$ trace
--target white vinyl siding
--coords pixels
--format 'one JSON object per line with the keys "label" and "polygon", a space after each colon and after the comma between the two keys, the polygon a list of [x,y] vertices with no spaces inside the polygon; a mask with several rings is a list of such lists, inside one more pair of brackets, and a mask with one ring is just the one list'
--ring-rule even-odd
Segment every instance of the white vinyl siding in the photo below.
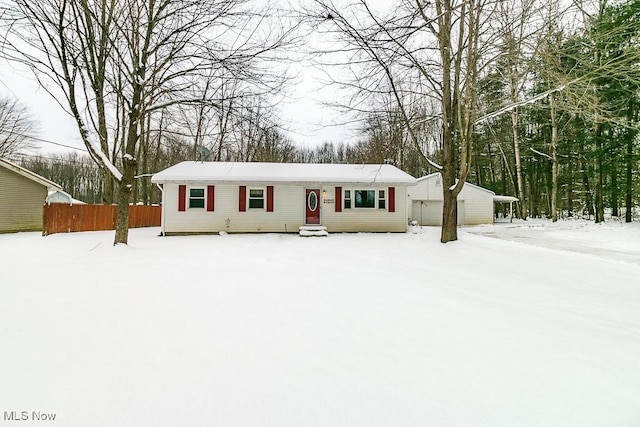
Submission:
{"label": "white vinyl siding", "polygon": [[[417,185],[409,189],[409,197],[412,201],[411,212],[411,219],[417,221],[422,225],[441,225],[443,204],[442,184],[437,184],[440,179],[439,174],[433,174],[419,179]],[[457,198],[458,206],[458,225],[466,225],[488,224],[493,222],[493,192],[472,184],[466,183]]]}
{"label": "white vinyl siding", "polygon": [[[264,209],[249,209],[245,212],[239,212],[239,187],[242,183],[235,184],[205,183],[197,183],[206,189],[206,185],[216,185],[216,212],[206,212],[202,210],[188,210],[184,212],[178,212],[178,184],[168,183],[164,185],[164,200],[163,231],[168,234],[177,233],[217,233],[221,231],[232,232],[298,232],[298,228],[304,224],[306,199],[305,188],[319,188],[321,196],[319,202],[321,213],[321,225],[326,226],[329,232],[406,232],[407,217],[406,210],[406,187],[396,186],[395,195],[396,212],[390,213],[385,209],[353,209],[335,212],[335,185],[274,185],[274,212],[268,212]],[[259,186],[253,185],[247,187],[247,197],[251,188],[265,188],[272,183],[265,183]],[[376,191],[383,190],[387,191],[387,187],[376,186],[371,188]],[[266,208],[266,189],[264,202]]]}
{"label": "white vinyl siding", "polygon": [[493,222],[494,209],[493,193],[483,189],[473,186],[468,186],[466,184],[463,190],[465,193],[464,197],[465,209],[465,225],[489,224]]}
{"label": "white vinyl siding", "polygon": [[[322,225],[326,226],[329,232],[357,232],[361,231],[374,232],[402,232],[406,231],[408,219],[407,210],[407,189],[403,186],[395,186],[395,212],[390,212],[386,209],[359,208],[345,209],[341,212],[335,212],[333,197],[335,193],[335,187],[325,187],[333,203],[323,203]],[[388,187],[376,186],[371,188],[377,193],[383,189],[386,195]],[[343,186],[343,196],[346,190],[350,190],[348,186]],[[353,191],[352,192],[352,207],[355,203]]]}

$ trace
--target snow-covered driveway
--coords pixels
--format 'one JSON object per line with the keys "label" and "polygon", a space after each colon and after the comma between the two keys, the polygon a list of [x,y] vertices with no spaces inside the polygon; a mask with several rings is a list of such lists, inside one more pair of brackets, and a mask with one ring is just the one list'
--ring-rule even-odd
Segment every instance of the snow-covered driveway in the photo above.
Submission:
{"label": "snow-covered driveway", "polygon": [[551,249],[556,249],[574,252],[616,260],[640,264],[640,223],[626,224],[614,221],[597,224],[580,220],[552,222],[544,220],[530,219],[526,221],[518,221],[514,223],[499,223],[488,225],[463,228],[464,231],[474,234],[498,238]]}

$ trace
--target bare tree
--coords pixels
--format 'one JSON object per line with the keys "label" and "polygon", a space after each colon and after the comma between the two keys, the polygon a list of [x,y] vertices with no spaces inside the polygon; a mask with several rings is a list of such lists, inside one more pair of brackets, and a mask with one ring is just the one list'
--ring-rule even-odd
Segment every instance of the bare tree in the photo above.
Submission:
{"label": "bare tree", "polygon": [[[355,91],[350,107],[368,112],[366,102],[380,95],[393,97],[411,140],[423,159],[442,174],[444,203],[442,224],[441,243],[457,240],[457,197],[463,186],[470,169],[476,108],[475,88],[482,60],[481,48],[488,44],[483,30],[486,26],[485,0],[467,0],[403,1],[383,18],[372,10],[366,0],[354,1],[350,7],[338,6],[330,0],[314,0],[314,10],[306,12],[307,17],[314,19],[315,29],[331,34],[337,45],[330,53],[335,54],[330,61],[347,68],[353,78],[336,82]],[[441,165],[426,156],[421,147],[418,126],[431,121],[439,124],[442,159]],[[437,108],[425,117],[416,106],[427,109],[434,100]],[[338,60],[336,54],[342,55],[342,61]]]}
{"label": "bare tree", "polygon": [[27,149],[35,148],[34,133],[37,128],[37,123],[29,113],[26,108],[14,99],[0,97],[0,157],[7,157],[18,154]]}
{"label": "bare tree", "polygon": [[257,62],[272,60],[275,53],[290,40],[292,33],[281,26],[264,26],[260,32],[256,30],[269,19],[265,10],[257,10],[249,0],[103,0],[95,2],[84,0],[11,0],[7,10],[1,15],[8,30],[4,56],[29,66],[40,83],[57,99],[63,93],[61,104],[75,119],[82,139],[94,160],[118,182],[117,202],[118,208],[115,244],[128,242],[128,213],[144,128],[147,116],[175,105],[209,104],[215,106],[219,100],[202,95],[194,81],[204,74],[223,69],[266,92],[282,84],[282,75]]}

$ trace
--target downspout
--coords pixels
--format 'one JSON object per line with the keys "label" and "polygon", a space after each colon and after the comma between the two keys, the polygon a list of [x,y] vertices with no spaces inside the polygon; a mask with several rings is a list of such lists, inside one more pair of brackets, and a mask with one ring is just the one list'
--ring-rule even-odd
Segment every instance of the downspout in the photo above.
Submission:
{"label": "downspout", "polygon": [[156,183],[156,185],[159,189],[161,192],[162,196],[161,201],[162,199],[161,214],[161,231],[160,236],[165,236],[164,230],[165,222],[165,194],[162,186],[158,183]]}

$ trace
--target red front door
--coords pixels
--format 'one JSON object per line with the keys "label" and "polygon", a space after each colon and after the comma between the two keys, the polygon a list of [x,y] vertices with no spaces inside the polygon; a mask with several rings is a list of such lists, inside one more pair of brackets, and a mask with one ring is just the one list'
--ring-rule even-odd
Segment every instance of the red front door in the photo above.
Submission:
{"label": "red front door", "polygon": [[320,189],[306,189],[305,195],[306,195],[305,199],[306,209],[305,224],[311,225],[320,224]]}

